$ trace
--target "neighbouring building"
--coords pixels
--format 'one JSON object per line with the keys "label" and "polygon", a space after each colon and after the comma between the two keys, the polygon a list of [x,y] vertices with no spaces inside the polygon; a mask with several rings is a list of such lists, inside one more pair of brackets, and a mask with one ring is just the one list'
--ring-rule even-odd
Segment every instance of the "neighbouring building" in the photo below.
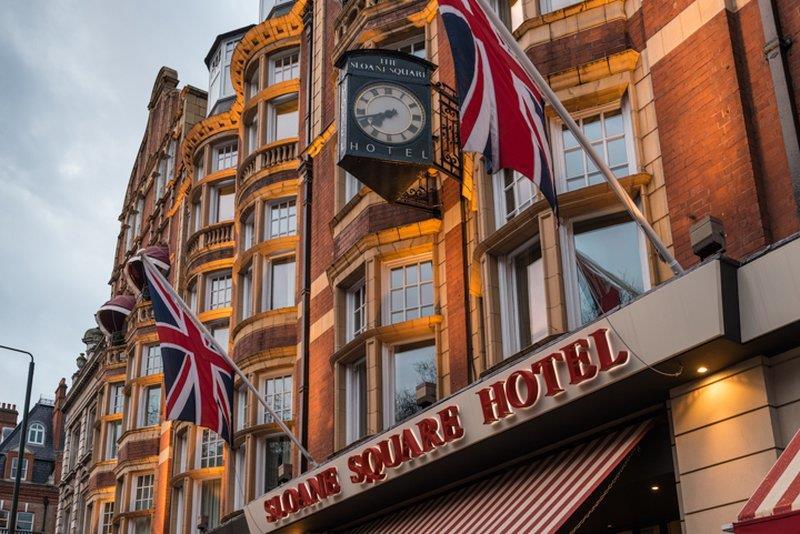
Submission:
{"label": "neighbouring building", "polygon": [[[657,255],[559,119],[545,110],[562,218],[559,223],[532,182],[512,171],[488,177],[480,158],[448,145],[455,115],[453,60],[435,0],[262,0],[255,24],[218,35],[207,54],[208,91],[179,86],[175,71],[163,67],[154,84],[147,127],[124,198],[109,301],[97,314],[106,338],[92,342],[63,405],[67,446],[59,512],[59,533],[243,531],[300,530],[538,531],[554,526],[582,532],[715,532],[731,521],[800,424],[800,282],[800,158],[796,144],[800,54],[787,44],[800,38],[800,7],[796,2],[745,0],[490,0],[499,14],[688,273],[676,279]],[[142,248],[168,245],[169,278],[183,298],[321,465],[312,470],[250,391],[236,381],[234,448],[226,447],[212,431],[164,420],[162,365],[149,301],[134,292],[124,267]],[[357,166],[347,172],[338,166],[340,153],[352,149],[354,127],[373,137],[371,148],[404,146],[406,133],[431,127],[432,162],[398,203],[389,203],[362,182],[394,179],[390,166],[367,177]],[[387,131],[378,123],[426,103],[406,89],[404,81],[372,75],[353,106],[340,68],[348,51],[382,49],[367,57],[403,61],[433,69],[429,114],[402,131]],[[396,88],[403,96],[382,113],[368,111],[371,98],[388,98]]]}
{"label": "neighbouring building", "polygon": [[0,533],[8,533],[13,495],[13,490],[18,469],[22,469],[16,528],[17,532],[27,532],[51,534],[56,532],[56,512],[59,500],[59,486],[61,474],[61,456],[63,449],[63,419],[62,408],[67,385],[62,381],[56,389],[55,399],[40,398],[29,410],[26,443],[21,463],[19,457],[22,423],[17,424],[17,413],[16,406],[4,403],[0,404],[0,431],[10,428],[11,432],[3,432],[0,442]]}

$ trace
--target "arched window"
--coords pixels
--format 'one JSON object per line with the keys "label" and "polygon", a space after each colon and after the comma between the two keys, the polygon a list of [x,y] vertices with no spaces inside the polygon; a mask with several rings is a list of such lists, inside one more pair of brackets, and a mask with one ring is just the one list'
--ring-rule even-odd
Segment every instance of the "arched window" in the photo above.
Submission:
{"label": "arched window", "polygon": [[36,445],[43,445],[45,440],[45,428],[43,424],[36,422],[31,425],[29,429],[28,436],[28,440],[29,444]]}

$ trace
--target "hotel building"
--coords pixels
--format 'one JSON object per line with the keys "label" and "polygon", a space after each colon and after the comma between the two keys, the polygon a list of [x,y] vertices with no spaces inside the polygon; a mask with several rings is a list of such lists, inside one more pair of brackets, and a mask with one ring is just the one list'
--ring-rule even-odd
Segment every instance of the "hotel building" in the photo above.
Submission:
{"label": "hotel building", "polygon": [[[537,531],[553,526],[583,532],[715,532],[731,522],[799,425],[800,239],[800,159],[797,142],[800,55],[789,43],[800,39],[800,7],[791,2],[754,0],[489,0],[688,274],[676,278],[657,255],[558,117],[545,110],[560,206],[560,222],[529,180],[511,171],[488,176],[479,157],[445,146],[452,123],[453,60],[435,0],[298,0],[261,3],[256,24],[218,35],[207,55],[209,88],[178,87],[177,72],[163,67],[154,84],[147,127],[126,192],[111,284],[113,309],[128,309],[125,323],[105,322],[106,335],[79,371],[64,405],[68,456],[76,453],[83,484],[72,483],[67,460],[59,510],[59,532],[159,532],[313,530]],[[435,160],[399,203],[388,201],[337,165],[349,114],[339,66],[344,53],[365,48],[401,52],[433,64],[430,120]],[[234,448],[225,447],[214,433],[189,424],[164,421],[161,363],[149,301],[133,293],[123,267],[141,248],[167,244],[172,284],[321,465],[313,470],[244,385],[236,382]],[[578,460],[597,468],[592,480],[576,478]],[[387,166],[386,176],[359,176],[374,185],[394,176]],[[297,500],[316,476],[314,496]],[[428,424],[437,425],[436,438],[423,435]]]}

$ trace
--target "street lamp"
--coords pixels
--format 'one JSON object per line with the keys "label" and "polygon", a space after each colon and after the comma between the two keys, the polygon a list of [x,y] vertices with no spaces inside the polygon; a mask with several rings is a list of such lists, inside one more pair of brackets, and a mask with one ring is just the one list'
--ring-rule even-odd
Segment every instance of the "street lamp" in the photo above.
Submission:
{"label": "street lamp", "polygon": [[0,345],[0,349],[3,349],[28,355],[30,359],[24,407],[23,409],[22,432],[17,461],[17,471],[15,477],[9,526],[9,534],[16,534],[16,528],[19,494],[21,482],[21,476],[23,469],[24,454],[27,438],[29,407],[31,393],[34,368],[34,358],[31,352],[7,346]]}

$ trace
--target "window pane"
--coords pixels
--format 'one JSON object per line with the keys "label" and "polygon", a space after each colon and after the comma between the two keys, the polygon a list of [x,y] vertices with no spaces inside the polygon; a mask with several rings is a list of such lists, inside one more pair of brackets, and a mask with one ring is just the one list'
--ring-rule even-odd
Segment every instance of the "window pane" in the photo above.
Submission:
{"label": "window pane", "polygon": [[[433,273],[431,260],[392,269],[390,274],[391,286],[389,296],[390,317],[392,323],[410,320],[433,314],[432,299],[432,281]],[[421,302],[421,294],[431,297],[431,302]]]}
{"label": "window pane", "polygon": [[608,164],[612,167],[618,166],[627,163],[627,157],[625,141],[623,138],[609,141],[607,145],[608,153]]}
{"label": "window pane", "polygon": [[281,465],[290,462],[290,443],[288,438],[282,437],[267,439],[265,443],[266,452],[266,456],[264,464],[265,468],[264,479],[264,491],[266,492],[278,486],[278,470]]}
{"label": "window pane", "polygon": [[605,113],[604,119],[605,123],[606,136],[610,137],[624,134],[623,118],[620,110],[618,110],[613,112]]}
{"label": "window pane", "polygon": [[287,307],[294,306],[295,302],[295,262],[293,258],[292,260],[272,263],[271,270],[271,301],[270,309],[277,309]]}
{"label": "window pane", "polygon": [[638,228],[634,222],[630,221],[581,231],[576,229],[574,237],[580,297],[581,322],[584,324],[620,305],[625,304],[644,291],[643,259]]}
{"label": "window pane", "polygon": [[600,116],[595,116],[583,120],[583,131],[586,136],[590,141],[594,141],[602,138],[602,129],[600,120]]}
{"label": "window pane", "polygon": [[420,347],[406,347],[398,349],[394,355],[394,370],[395,422],[399,422],[409,417],[421,409],[416,403],[416,391],[418,386],[422,384],[432,384],[435,390],[437,380],[434,344]]}
{"label": "window pane", "polygon": [[221,483],[220,479],[208,480],[202,482],[201,491],[201,508],[200,513],[205,520],[206,528],[210,530],[219,526],[220,522]]}

